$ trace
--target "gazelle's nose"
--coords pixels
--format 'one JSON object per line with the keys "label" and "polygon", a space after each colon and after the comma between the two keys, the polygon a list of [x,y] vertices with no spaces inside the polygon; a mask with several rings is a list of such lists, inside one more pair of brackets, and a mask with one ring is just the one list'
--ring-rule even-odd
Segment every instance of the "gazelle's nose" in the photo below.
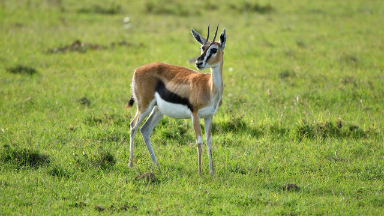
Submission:
{"label": "gazelle's nose", "polygon": [[198,61],[203,61],[204,60],[204,56],[202,55],[198,57],[197,60]]}
{"label": "gazelle's nose", "polygon": [[195,64],[198,69],[201,70],[204,68],[203,63],[204,62],[196,62],[196,64]]}

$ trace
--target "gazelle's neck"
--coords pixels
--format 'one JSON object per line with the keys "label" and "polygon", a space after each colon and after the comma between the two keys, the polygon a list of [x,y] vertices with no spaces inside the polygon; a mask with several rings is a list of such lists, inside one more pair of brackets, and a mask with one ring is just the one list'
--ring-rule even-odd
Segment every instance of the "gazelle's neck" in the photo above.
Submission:
{"label": "gazelle's neck", "polygon": [[221,63],[214,67],[212,67],[210,68],[211,72],[211,81],[213,85],[212,84],[213,91],[218,91],[221,95],[223,92],[223,84],[222,73],[223,63],[223,59],[221,59]]}

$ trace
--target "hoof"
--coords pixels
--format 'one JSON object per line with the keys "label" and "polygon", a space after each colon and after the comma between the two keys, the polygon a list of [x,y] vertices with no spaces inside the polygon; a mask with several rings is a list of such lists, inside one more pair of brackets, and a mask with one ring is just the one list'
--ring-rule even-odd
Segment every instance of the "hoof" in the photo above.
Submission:
{"label": "hoof", "polygon": [[132,162],[129,162],[128,166],[129,168],[133,168],[134,167]]}

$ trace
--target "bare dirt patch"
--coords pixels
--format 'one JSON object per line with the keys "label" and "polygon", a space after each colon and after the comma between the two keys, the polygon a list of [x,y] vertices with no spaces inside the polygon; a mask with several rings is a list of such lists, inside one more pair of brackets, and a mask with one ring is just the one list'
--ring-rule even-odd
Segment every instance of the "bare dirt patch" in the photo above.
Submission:
{"label": "bare dirt patch", "polygon": [[[99,44],[93,43],[86,43],[81,41],[77,39],[78,40],[74,40],[71,44],[59,47],[54,47],[47,50],[48,55],[49,54],[54,54],[70,52],[77,52],[84,53],[90,50],[105,50],[111,48],[122,46],[126,46],[129,47],[134,45],[126,41],[123,41],[113,42],[108,45]],[[143,46],[141,43],[139,46]]]}

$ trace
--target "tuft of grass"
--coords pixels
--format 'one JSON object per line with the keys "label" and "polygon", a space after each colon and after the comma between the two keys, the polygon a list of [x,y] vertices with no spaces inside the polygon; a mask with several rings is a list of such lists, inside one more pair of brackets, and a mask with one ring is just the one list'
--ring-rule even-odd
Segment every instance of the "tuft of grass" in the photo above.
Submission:
{"label": "tuft of grass", "polygon": [[19,64],[19,65],[12,67],[6,69],[6,72],[7,71],[14,74],[31,75],[33,75],[37,73],[37,70],[34,68],[27,66]]}
{"label": "tuft of grass", "polygon": [[288,184],[281,186],[281,189],[285,191],[299,191],[300,189],[300,187],[295,184]]}
{"label": "tuft of grass", "polygon": [[220,124],[222,130],[227,131],[243,131],[245,128],[246,130],[247,125],[243,119],[244,117],[244,115],[239,115],[241,116],[236,115],[232,115],[230,121],[224,122]]}
{"label": "tuft of grass", "polygon": [[69,171],[63,168],[56,165],[54,166],[49,168],[47,172],[50,175],[55,177],[62,178],[64,177],[65,178],[69,177],[70,175]]}
{"label": "tuft of grass", "polygon": [[249,125],[244,119],[244,115],[242,115],[232,114],[229,120],[221,122],[215,123],[217,122],[213,122],[212,127],[212,131],[215,135],[216,133],[223,134],[230,132],[239,133],[247,133],[252,135],[253,136],[258,136],[262,135],[263,132],[259,130],[255,127]]}
{"label": "tuft of grass", "polygon": [[[161,126],[159,128],[155,128],[155,132],[152,133],[159,133],[162,138],[163,139],[168,140],[172,140],[180,144],[187,144],[187,142],[186,141],[191,139],[194,140],[190,136],[190,135],[193,130],[191,126],[189,121],[180,120],[176,121],[173,121],[167,118],[165,118],[160,122],[159,126]],[[172,127],[169,126],[169,124],[172,124]],[[201,129],[204,130],[204,128]]]}
{"label": "tuft of grass", "polygon": [[376,133],[374,129],[370,129],[364,130],[359,127],[359,126],[351,124],[345,126],[342,121],[338,120],[335,125],[333,122],[326,121],[328,122],[315,123],[311,124],[304,122],[300,125],[296,127],[296,136],[299,138],[311,138],[309,139],[317,138],[321,138],[334,137],[339,138],[346,137],[357,138],[357,139],[366,137],[371,134],[375,134]]}
{"label": "tuft of grass", "polygon": [[158,182],[158,178],[156,177],[154,173],[146,173],[139,175],[134,178],[135,181],[139,181],[152,182]]}
{"label": "tuft of grass", "polygon": [[79,99],[76,101],[83,105],[88,106],[92,105],[91,104],[91,103],[90,99],[86,97],[83,97]]}
{"label": "tuft of grass", "polygon": [[384,167],[383,165],[374,163],[375,164],[372,164],[365,166],[361,172],[359,172],[359,176],[360,174],[362,178],[369,180],[383,180],[384,178]]}
{"label": "tuft of grass", "polygon": [[123,204],[120,208],[121,211],[133,210],[137,210],[139,208],[135,205],[131,205],[131,206],[127,204]]}
{"label": "tuft of grass", "polygon": [[70,204],[69,206],[75,208],[83,209],[87,206],[89,206],[85,203],[80,201],[81,202],[75,202],[74,204]]}
{"label": "tuft of grass", "polygon": [[339,59],[340,62],[348,65],[354,66],[358,66],[360,61],[358,56],[350,54],[345,54],[345,53],[341,55]]}
{"label": "tuft of grass", "polygon": [[255,2],[251,2],[245,1],[241,3],[236,2],[238,3],[234,4],[229,4],[229,8],[232,10],[234,10],[241,13],[254,13],[265,14],[273,12],[275,10],[273,6],[270,4],[265,4],[265,5]]}
{"label": "tuft of grass", "polygon": [[93,153],[85,153],[84,151],[83,155],[74,155],[77,167],[84,171],[84,170],[93,169],[97,169],[108,170],[112,168],[116,163],[116,159],[114,155],[108,151],[102,150],[97,151],[99,152]]}
{"label": "tuft of grass", "polygon": [[109,48],[114,49],[112,48],[121,47],[129,47],[136,46],[142,48],[146,46],[140,42],[137,46],[131,43],[124,40],[123,40],[112,42],[108,45],[106,45],[94,43],[83,42],[77,39],[76,39],[68,45],[66,45],[58,47],[53,47],[47,50],[46,53],[49,54],[62,54],[70,52],[86,53],[87,51],[96,50],[105,50]]}
{"label": "tuft of grass", "polygon": [[291,71],[287,70],[284,70],[284,71],[278,74],[278,76],[280,79],[284,79],[290,77],[294,77],[295,75],[295,73]]}
{"label": "tuft of grass", "polygon": [[354,76],[346,76],[342,78],[341,82],[343,85],[347,85],[350,84],[356,86],[357,86],[356,80]]}
{"label": "tuft of grass", "polygon": [[96,205],[94,208],[95,210],[101,212],[105,210],[105,207],[104,207],[100,205]]}
{"label": "tuft of grass", "polygon": [[220,4],[218,4],[214,2],[214,3],[208,0],[206,1],[204,1],[203,9],[204,7],[204,9],[209,11],[218,10],[220,6]]}
{"label": "tuft of grass", "polygon": [[0,153],[1,154],[0,158],[3,163],[8,163],[13,165],[19,168],[24,167],[28,167],[36,169],[40,167],[48,165],[50,162],[49,156],[41,153],[37,150],[29,149],[17,149],[19,148],[14,149],[10,147],[5,147]]}
{"label": "tuft of grass", "polygon": [[185,17],[198,14],[198,12],[194,10],[193,11],[193,7],[186,7],[184,3],[178,2],[168,2],[170,3],[159,2],[147,1],[145,5],[145,11],[147,14],[164,15],[183,16]]}
{"label": "tuft of grass", "polygon": [[240,165],[238,164],[233,164],[235,165],[232,165],[229,167],[229,171],[233,173],[235,173],[245,175],[248,173],[248,170],[247,170]]}
{"label": "tuft of grass", "polygon": [[106,169],[110,168],[116,164],[116,160],[115,158],[109,151],[105,152],[103,150],[97,157],[93,159],[93,162],[94,164],[102,169]]}
{"label": "tuft of grass", "polygon": [[373,198],[372,197],[371,202],[372,204],[377,207],[384,207],[384,198],[381,196],[377,196]]}
{"label": "tuft of grass", "polygon": [[85,125],[92,126],[94,126],[106,124],[110,125],[121,126],[127,124],[128,124],[128,120],[125,118],[121,116],[113,114],[112,115],[104,114],[104,116],[95,116],[93,115],[85,117],[83,121]]}
{"label": "tuft of grass", "polygon": [[81,8],[77,10],[78,13],[89,14],[97,14],[110,15],[114,15],[118,14],[122,12],[122,8],[120,4],[113,4],[109,6],[95,4],[89,7],[87,7]]}

